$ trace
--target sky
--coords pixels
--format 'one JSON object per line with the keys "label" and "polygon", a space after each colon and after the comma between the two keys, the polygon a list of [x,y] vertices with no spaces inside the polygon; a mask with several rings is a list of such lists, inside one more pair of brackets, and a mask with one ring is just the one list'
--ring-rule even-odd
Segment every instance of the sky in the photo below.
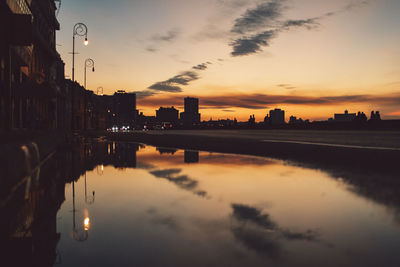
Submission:
{"label": "sky", "polygon": [[84,61],[88,58],[95,60],[95,72],[87,71],[87,89],[95,91],[101,86],[105,94],[112,94],[118,90],[137,93],[137,108],[146,115],[155,115],[155,110],[162,106],[173,106],[183,111],[183,99],[188,96],[199,98],[202,120],[233,118],[246,121],[251,114],[255,114],[256,120],[261,122],[270,109],[279,108],[286,110],[286,119],[292,116],[313,120],[326,120],[336,113],[364,111],[367,115],[373,110],[379,110],[383,119],[400,119],[400,4],[398,0],[200,0],[70,0],[62,1],[58,16],[62,28],[57,34],[57,48],[65,64],[65,75],[71,79],[72,45],[72,35],[74,23],[81,22],[88,26],[89,46],[84,46],[82,37],[76,38],[75,79],[83,85]]}

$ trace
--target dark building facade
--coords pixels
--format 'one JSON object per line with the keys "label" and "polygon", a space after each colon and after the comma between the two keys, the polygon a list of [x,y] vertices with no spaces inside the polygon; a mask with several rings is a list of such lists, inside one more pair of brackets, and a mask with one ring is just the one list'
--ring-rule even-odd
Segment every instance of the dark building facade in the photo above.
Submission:
{"label": "dark building facade", "polygon": [[108,129],[114,126],[120,127],[125,126],[135,127],[136,123],[136,93],[127,93],[124,91],[119,90],[115,94],[110,96],[108,95],[101,96],[101,98],[104,103],[106,112],[107,112],[106,119],[106,125]]}
{"label": "dark building facade", "polygon": [[18,128],[55,129],[64,126],[58,124],[59,114],[57,110],[63,102],[59,101],[64,92],[63,84],[64,76],[64,65],[56,49],[56,32],[60,27],[56,17],[56,6],[54,0],[0,0],[0,44],[0,91],[1,99],[0,104],[1,128],[11,129]]}
{"label": "dark building facade", "polygon": [[170,123],[175,124],[179,121],[178,120],[179,111],[172,106],[173,107],[168,108],[160,107],[156,112],[156,117],[159,122],[164,123]]}
{"label": "dark building facade", "polygon": [[274,125],[281,124],[285,124],[285,111],[277,108],[278,109],[270,110],[269,112],[269,116],[270,124]]}
{"label": "dark building facade", "polygon": [[198,124],[200,123],[201,115],[198,111],[199,111],[199,102],[198,98],[185,97],[184,102],[184,111],[180,115],[181,122],[185,125],[191,125]]}

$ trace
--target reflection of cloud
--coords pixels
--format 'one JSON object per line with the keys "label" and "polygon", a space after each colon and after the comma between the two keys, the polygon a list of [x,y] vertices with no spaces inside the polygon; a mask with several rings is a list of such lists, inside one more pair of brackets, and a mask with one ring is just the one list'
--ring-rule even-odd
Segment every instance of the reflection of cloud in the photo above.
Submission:
{"label": "reflection of cloud", "polygon": [[232,216],[237,222],[232,228],[231,230],[235,238],[241,242],[247,247],[255,251],[261,255],[263,255],[272,259],[276,259],[280,258],[283,251],[280,242],[281,240],[290,241],[298,240],[312,242],[319,242],[318,237],[319,235],[316,231],[310,230],[303,232],[296,232],[289,229],[283,229],[275,222],[271,218],[268,214],[263,213],[257,208],[242,204],[232,204],[233,211]]}
{"label": "reflection of cloud", "polygon": [[151,174],[158,178],[162,178],[174,183],[175,184],[179,187],[186,190],[190,191],[199,196],[203,197],[207,197],[207,195],[206,191],[200,190],[197,189],[198,183],[198,181],[186,175],[177,175],[180,174],[182,170],[180,169],[162,169],[164,170],[160,170],[150,171],[150,175]]}

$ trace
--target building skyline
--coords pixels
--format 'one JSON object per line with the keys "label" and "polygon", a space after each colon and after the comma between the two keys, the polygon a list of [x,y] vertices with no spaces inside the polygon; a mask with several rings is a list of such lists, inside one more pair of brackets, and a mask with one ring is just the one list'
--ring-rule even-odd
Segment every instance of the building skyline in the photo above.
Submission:
{"label": "building skyline", "polygon": [[[82,62],[87,54],[96,60],[96,72],[92,73],[87,85],[91,91],[102,85],[105,94],[113,94],[113,88],[119,88],[129,92],[136,92],[141,102],[138,106],[146,115],[161,106],[181,106],[181,99],[188,94],[202,99],[202,108],[199,112],[206,118],[227,118],[235,111],[238,120],[246,120],[249,114],[255,114],[256,118],[265,117],[262,108],[280,108],[299,117],[320,120],[351,105],[356,110],[381,110],[384,119],[400,118],[399,96],[400,54],[400,19],[396,11],[400,9],[400,2],[396,0],[370,1],[355,0],[321,1],[298,0],[287,2],[285,8],[278,6],[276,16],[272,21],[275,26],[286,21],[299,19],[320,18],[312,23],[289,28],[276,34],[265,40],[266,45],[256,45],[254,50],[239,50],[242,37],[252,37],[270,29],[263,24],[264,16],[252,29],[244,28],[240,30],[234,27],[235,21],[260,8],[256,0],[241,1],[242,5],[234,5],[232,1],[206,0],[206,4],[195,1],[170,0],[167,6],[164,0],[146,1],[136,1],[118,0],[110,2],[100,1],[93,10],[92,0],[63,2],[58,18],[62,26],[57,36],[57,48],[66,64],[66,75],[71,76],[71,30],[75,22],[82,22],[88,25],[90,46],[77,48],[76,62]],[[83,82],[83,64],[76,64],[76,80]],[[111,11],[118,12],[118,19],[111,19]],[[333,16],[323,16],[328,13]]]}

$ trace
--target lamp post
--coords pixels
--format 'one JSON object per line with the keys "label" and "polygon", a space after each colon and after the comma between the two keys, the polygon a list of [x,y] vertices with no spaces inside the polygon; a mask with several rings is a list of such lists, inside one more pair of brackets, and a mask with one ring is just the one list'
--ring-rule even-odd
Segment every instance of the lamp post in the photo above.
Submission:
{"label": "lamp post", "polygon": [[88,41],[87,36],[88,30],[86,25],[82,23],[77,23],[74,25],[73,32],[73,40],[72,63],[72,81],[75,81],[74,76],[74,66],[75,48],[75,36],[85,36],[84,44],[87,46],[88,45]]}
{"label": "lamp post", "polygon": [[85,60],[84,75],[84,86],[86,90],[86,68],[89,67],[89,68],[91,67],[92,68],[92,72],[96,71],[95,70],[94,66],[95,64],[94,60],[90,58],[89,58]]}
{"label": "lamp post", "polygon": [[[88,44],[87,34],[88,30],[86,25],[82,23],[76,23],[73,28],[73,42],[72,61],[72,82],[75,82],[74,70],[75,54],[75,36],[85,36],[84,44],[87,46]],[[75,110],[74,106],[75,98],[74,96],[75,92],[73,91],[70,93],[72,94],[71,101],[71,129],[73,130],[76,128],[74,127],[75,121],[74,110]]]}

